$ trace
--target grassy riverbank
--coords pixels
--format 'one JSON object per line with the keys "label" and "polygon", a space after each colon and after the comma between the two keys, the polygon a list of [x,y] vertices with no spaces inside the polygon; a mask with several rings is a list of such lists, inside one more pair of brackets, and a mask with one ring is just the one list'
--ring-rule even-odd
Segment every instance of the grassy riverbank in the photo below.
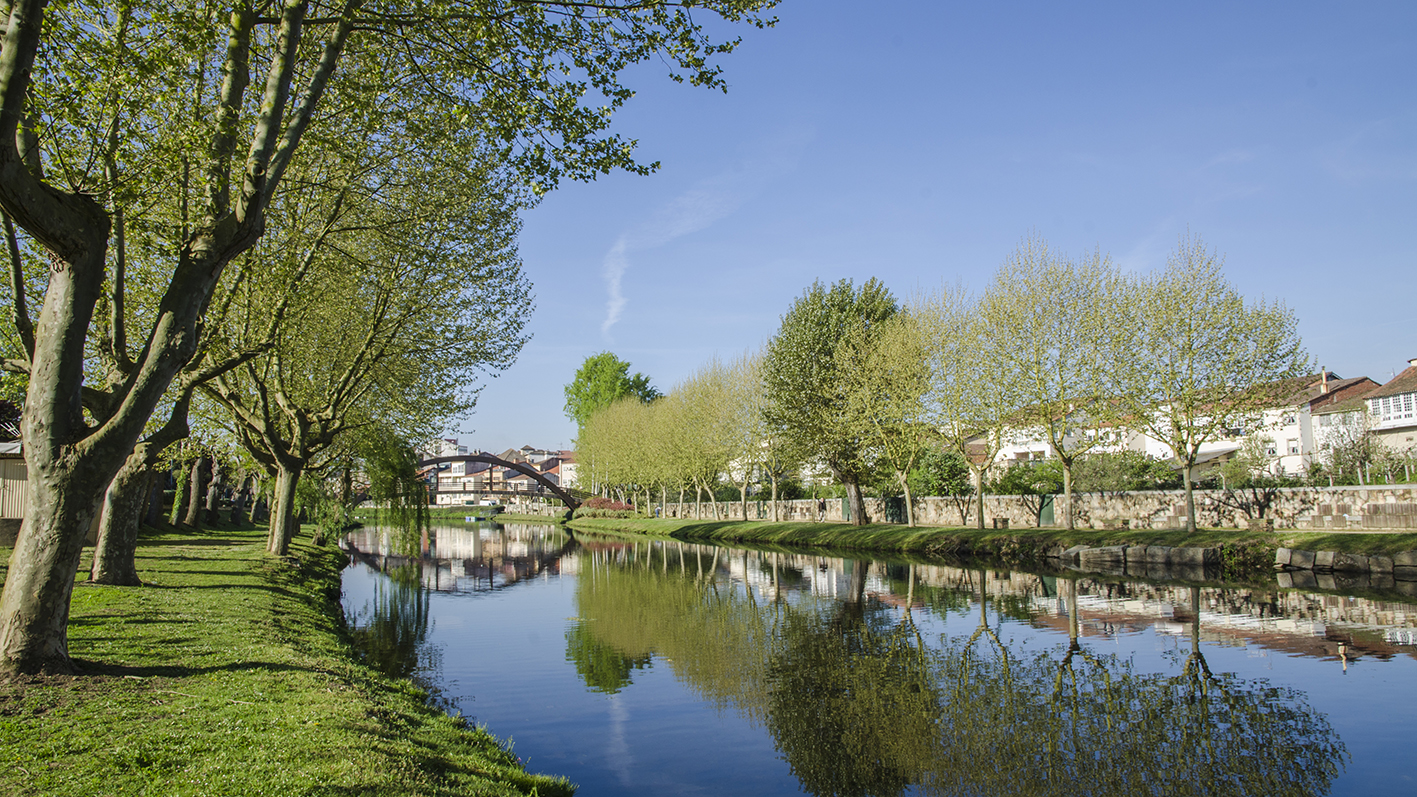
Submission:
{"label": "grassy riverbank", "polygon": [[[336,549],[296,544],[287,560],[264,555],[264,532],[220,530],[146,535],[139,550],[138,569],[147,586],[138,589],[77,585],[72,605],[69,649],[84,673],[76,677],[16,678],[0,682],[0,794],[11,795],[462,795],[571,794],[567,781],[529,774],[492,736],[425,704],[425,695],[411,684],[391,679],[355,661],[342,626],[338,579],[344,556]],[[11,551],[0,547],[0,575]]]}
{"label": "grassy riverbank", "polygon": [[930,555],[981,556],[1009,561],[1038,559],[1047,547],[1149,545],[1183,547],[1227,547],[1244,561],[1261,564],[1273,561],[1274,550],[1280,547],[1372,554],[1389,554],[1417,549],[1417,533],[1254,532],[1230,529],[1200,530],[1192,535],[1183,531],[1161,530],[972,529],[953,527],[908,527],[891,524],[873,524],[857,527],[839,523],[718,521],[586,518],[574,520],[569,526],[577,530],[626,532],[693,541],[715,541]]}

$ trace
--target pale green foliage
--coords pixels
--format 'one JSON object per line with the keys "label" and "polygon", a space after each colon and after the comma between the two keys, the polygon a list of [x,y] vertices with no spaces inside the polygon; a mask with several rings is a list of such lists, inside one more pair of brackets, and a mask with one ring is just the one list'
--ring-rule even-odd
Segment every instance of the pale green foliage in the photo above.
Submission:
{"label": "pale green foliage", "polygon": [[1035,235],[1024,240],[997,273],[977,309],[992,338],[1008,344],[997,347],[995,355],[1007,381],[1014,385],[1021,406],[1014,425],[1029,431],[1038,431],[1063,464],[1066,521],[1069,528],[1074,527],[1071,509],[1072,465],[1076,458],[1108,439],[1099,432],[1111,427],[1117,404],[1109,400],[1109,367],[1116,355],[1110,350],[1115,338],[1111,328],[1118,316],[1114,303],[1122,298],[1121,279],[1109,258],[1096,251],[1083,258],[1070,258],[1049,249],[1046,242]]}
{"label": "pale green foliage", "polygon": [[675,421],[679,430],[677,438],[679,474],[681,480],[695,487],[696,495],[700,489],[711,491],[718,478],[728,467],[734,455],[734,424],[736,420],[729,396],[732,375],[716,357],[675,388],[669,399],[676,410]]}
{"label": "pale green foliage", "polygon": [[[481,377],[509,366],[526,339],[522,331],[532,303],[515,251],[517,197],[506,194],[495,170],[483,166],[481,181],[439,180],[457,202],[424,203],[414,187],[438,180],[437,160],[409,155],[394,166],[368,171],[379,178],[357,192],[346,191],[319,202],[306,197],[277,205],[280,230],[255,248],[249,274],[237,273],[227,327],[213,331],[212,347],[264,333],[268,306],[288,301],[288,321],[276,330],[272,348],[249,365],[219,377],[217,393],[233,410],[237,426],[259,459],[270,466],[285,457],[310,462],[345,429],[374,422],[410,440],[431,436],[471,409]],[[289,295],[289,280],[299,273],[301,291]]]}
{"label": "pale green foliage", "polygon": [[930,387],[927,366],[927,345],[921,320],[909,311],[902,311],[873,326],[858,326],[848,334],[836,351],[837,366],[843,381],[845,405],[844,425],[867,444],[880,461],[891,470],[906,499],[907,523],[914,526],[912,491],[908,476],[917,458],[936,434],[927,414],[924,398]]}
{"label": "pale green foliage", "polygon": [[1276,404],[1278,382],[1305,374],[1310,362],[1302,347],[1294,314],[1280,302],[1248,301],[1225,279],[1221,260],[1196,236],[1183,237],[1161,273],[1134,281],[1115,325],[1114,391],[1132,423],[1170,448],[1184,471],[1190,529],[1195,530],[1191,472],[1203,444],[1229,437],[1231,430]]}
{"label": "pale green foliage", "polygon": [[[928,416],[949,449],[967,461],[977,484],[983,484],[995,457],[1004,444],[1007,430],[1019,406],[1017,386],[1008,376],[1002,350],[1009,344],[993,335],[977,311],[977,302],[960,287],[944,287],[936,293],[914,300],[912,310],[922,328],[930,386],[925,398]],[[983,528],[983,492],[979,490],[976,522]]]}
{"label": "pale green foliage", "polygon": [[715,358],[678,385],[667,396],[647,404],[630,395],[590,415],[578,440],[578,452],[582,465],[589,468],[600,492],[693,489],[697,496],[711,489],[724,474],[739,488],[744,501],[751,480],[770,463],[780,470],[768,476],[776,479],[788,466],[783,449],[774,446],[762,414],[763,397],[759,373],[761,359],[747,355],[726,365]]}

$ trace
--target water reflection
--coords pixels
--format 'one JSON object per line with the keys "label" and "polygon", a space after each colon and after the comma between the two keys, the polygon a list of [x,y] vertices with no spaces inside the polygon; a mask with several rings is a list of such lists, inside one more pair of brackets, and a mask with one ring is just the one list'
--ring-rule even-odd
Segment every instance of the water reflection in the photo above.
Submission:
{"label": "water reflection", "polygon": [[420,669],[429,669],[429,663],[420,646],[426,640],[429,624],[431,592],[422,583],[422,566],[418,563],[401,564],[386,571],[389,578],[376,584],[373,599],[362,607],[355,608],[348,617],[354,647],[365,661],[382,672],[397,677],[409,678],[419,674]]}
{"label": "water reflection", "polygon": [[[1220,652],[1232,646],[1302,657],[1333,673],[1380,660],[1412,659],[1417,607],[1406,604],[1288,591],[1148,583],[1098,575],[1044,575],[934,564],[885,563],[812,554],[737,550],[664,541],[580,540],[550,527],[485,526],[435,529],[403,551],[382,531],[360,532],[344,542],[354,559],[387,575],[351,622],[369,660],[396,674],[426,674],[430,666],[430,597],[440,593],[486,596],[503,612],[526,585],[562,583],[554,627],[550,655],[623,725],[635,716],[627,698],[669,676],[717,709],[756,724],[804,791],[824,795],[967,794],[1324,794],[1347,765],[1346,746],[1314,702],[1321,695],[1270,682]],[[477,642],[474,657],[489,671],[521,672],[512,652],[471,631],[459,631]],[[598,724],[550,732],[559,747],[578,737],[609,738]],[[538,706],[567,705],[573,698],[542,698],[545,670],[536,676]],[[495,698],[478,688],[477,703],[490,712]],[[498,722],[526,709],[525,692]],[[1137,646],[1139,639],[1164,649],[1163,654]],[[576,763],[605,753],[574,753]]]}
{"label": "water reflection", "polygon": [[[869,563],[851,560],[831,574],[744,551],[701,570],[705,551],[673,549],[667,543],[589,552],[575,592],[583,630],[602,644],[638,661],[655,655],[669,662],[678,677],[722,706],[731,706],[764,725],[806,792],[824,795],[889,795],[914,787],[926,794],[1324,794],[1344,761],[1345,749],[1325,718],[1311,709],[1302,693],[1233,674],[1212,672],[1201,651],[1201,613],[1189,612],[1190,649],[1174,675],[1136,672],[1130,660],[1089,650],[1081,633],[1076,580],[1061,584],[1070,630],[1068,644],[1041,651],[1010,645],[997,630],[1005,615],[988,572],[960,571],[957,575],[977,588],[978,624],[970,635],[925,637],[912,619],[917,575],[909,565],[903,607],[867,591]],[[1190,588],[1190,599],[1199,607],[1201,590]],[[1011,612],[1020,613],[1027,604],[1014,600]]]}
{"label": "water reflection", "polygon": [[500,590],[539,576],[559,574],[563,557],[578,547],[574,538],[555,527],[544,529],[522,526],[507,527],[500,524],[485,522],[463,526],[435,526],[411,531],[387,527],[371,526],[349,533],[340,546],[356,561],[385,573],[399,572],[402,568],[412,568],[425,588],[442,592],[476,592]]}

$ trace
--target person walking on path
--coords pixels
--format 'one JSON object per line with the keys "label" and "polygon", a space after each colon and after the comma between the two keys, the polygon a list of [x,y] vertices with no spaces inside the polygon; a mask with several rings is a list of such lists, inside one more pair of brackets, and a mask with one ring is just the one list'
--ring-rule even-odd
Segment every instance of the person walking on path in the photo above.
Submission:
{"label": "person walking on path", "polygon": [[826,503],[824,498],[819,498],[817,507],[818,513],[818,522],[824,522],[826,507]]}

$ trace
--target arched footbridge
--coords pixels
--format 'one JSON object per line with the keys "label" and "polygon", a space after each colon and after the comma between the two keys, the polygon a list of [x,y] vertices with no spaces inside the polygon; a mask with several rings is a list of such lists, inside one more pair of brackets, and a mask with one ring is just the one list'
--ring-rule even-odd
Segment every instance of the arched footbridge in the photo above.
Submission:
{"label": "arched footbridge", "polygon": [[573,511],[580,506],[580,501],[534,468],[522,463],[512,462],[490,454],[479,453],[473,454],[439,457],[421,460],[419,464],[420,468],[444,463],[463,462],[479,462],[517,471],[532,478],[564,502],[569,510]]}

